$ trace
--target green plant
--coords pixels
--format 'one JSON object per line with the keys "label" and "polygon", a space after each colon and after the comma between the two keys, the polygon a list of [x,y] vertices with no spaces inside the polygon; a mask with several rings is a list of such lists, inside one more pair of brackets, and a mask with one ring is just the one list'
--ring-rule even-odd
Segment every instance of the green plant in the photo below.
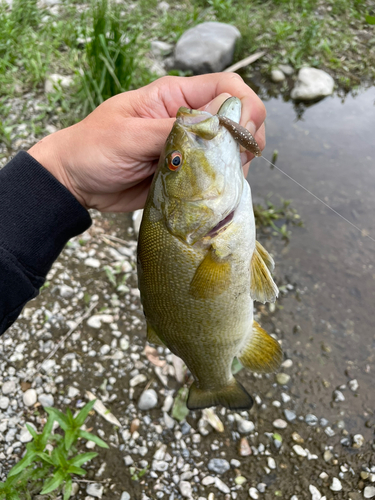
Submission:
{"label": "green plant", "polygon": [[[73,475],[83,475],[87,472],[80,466],[96,457],[97,453],[93,452],[78,454],[75,444],[80,437],[94,442],[101,447],[108,448],[107,444],[98,437],[81,429],[90,411],[95,403],[95,399],[85,405],[75,418],[68,407],[66,414],[54,408],[45,408],[49,416],[41,434],[37,433],[30,425],[26,424],[33,440],[26,445],[26,455],[11,469],[5,482],[0,483],[0,500],[16,500],[31,499],[33,493],[47,494],[53,491],[64,489],[63,499],[68,500],[71,493]],[[55,420],[63,431],[63,435],[51,433]]]}
{"label": "green plant", "polygon": [[[267,200],[267,207],[263,207],[261,204],[254,205],[254,212],[257,228],[271,227],[274,231],[282,236],[282,238],[288,241],[290,237],[290,232],[288,229],[288,225],[303,226],[303,222],[301,220],[299,215],[296,210],[290,207],[291,200],[281,200],[283,204],[279,207],[277,207],[272,203]],[[275,221],[279,221],[279,225],[275,225]]]}
{"label": "green plant", "polygon": [[108,0],[95,0],[93,7],[92,31],[87,33],[91,39],[86,45],[85,58],[82,70],[82,87],[86,100],[85,107],[93,109],[110,97],[132,88],[136,85],[138,76],[136,60],[139,52],[138,41],[140,27],[132,23],[129,18],[122,17],[118,6],[108,3]]}

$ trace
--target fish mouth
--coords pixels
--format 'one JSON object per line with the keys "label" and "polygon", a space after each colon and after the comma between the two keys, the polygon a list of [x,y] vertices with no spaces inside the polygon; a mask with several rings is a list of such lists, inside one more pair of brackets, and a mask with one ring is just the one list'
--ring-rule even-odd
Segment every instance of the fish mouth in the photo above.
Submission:
{"label": "fish mouth", "polygon": [[226,229],[230,225],[233,220],[233,218],[235,213],[235,209],[231,212],[223,219],[213,228],[204,236],[209,237],[214,237],[220,232]]}

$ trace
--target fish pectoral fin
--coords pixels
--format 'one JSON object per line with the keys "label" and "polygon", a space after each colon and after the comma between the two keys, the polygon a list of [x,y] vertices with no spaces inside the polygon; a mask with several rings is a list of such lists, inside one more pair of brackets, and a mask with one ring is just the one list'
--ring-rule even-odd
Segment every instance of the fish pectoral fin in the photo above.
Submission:
{"label": "fish pectoral fin", "polygon": [[275,302],[278,295],[278,288],[270,274],[274,267],[274,261],[270,255],[260,243],[256,242],[255,249],[252,258],[250,268],[250,294],[252,299],[263,303],[268,302]]}
{"label": "fish pectoral fin", "polygon": [[253,400],[244,387],[234,378],[233,378],[228,385],[216,391],[204,390],[198,387],[195,381],[190,388],[187,403],[188,409],[193,410],[201,409],[210,407],[220,405],[233,410],[247,410],[251,408],[253,404]]}
{"label": "fish pectoral fin", "polygon": [[272,337],[254,320],[251,339],[237,357],[243,366],[250,369],[255,372],[262,373],[272,373],[278,369],[282,361],[282,350],[278,342]]}
{"label": "fish pectoral fin", "polygon": [[198,267],[190,284],[190,292],[194,298],[200,299],[213,298],[225,291],[231,282],[231,264],[227,258],[221,258],[216,255],[215,251],[212,247],[206,255],[204,259]]}
{"label": "fish pectoral fin", "polygon": [[160,338],[153,327],[152,327],[148,321],[147,322],[147,340],[149,343],[159,345],[165,347],[165,345],[163,341]]}

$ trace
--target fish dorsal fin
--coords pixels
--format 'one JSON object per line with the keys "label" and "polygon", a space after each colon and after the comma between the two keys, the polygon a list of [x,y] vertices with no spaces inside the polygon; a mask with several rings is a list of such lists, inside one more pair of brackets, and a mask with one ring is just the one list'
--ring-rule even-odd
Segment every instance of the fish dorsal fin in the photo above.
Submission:
{"label": "fish dorsal fin", "polygon": [[155,330],[150,324],[147,320],[147,341],[152,344],[160,345],[161,346],[165,346],[165,345],[158,335]]}
{"label": "fish dorsal fin", "polygon": [[259,242],[256,242],[255,249],[252,258],[250,268],[250,294],[252,299],[263,303],[268,302],[275,302],[278,295],[278,289],[272,278],[271,273],[274,267],[274,261],[270,255]]}
{"label": "fish dorsal fin", "polygon": [[215,250],[211,248],[207,253],[204,259],[198,267],[190,285],[190,292],[194,298],[200,299],[213,298],[223,293],[230,283],[231,281],[231,263],[227,260],[221,259],[215,255]]}
{"label": "fish dorsal fin", "polygon": [[255,372],[262,373],[272,373],[278,369],[282,361],[282,350],[278,342],[272,337],[254,320],[253,325],[252,335],[249,341],[237,357],[243,366],[250,369]]}
{"label": "fish dorsal fin", "polygon": [[206,408],[213,406],[221,405],[232,410],[247,410],[251,408],[253,404],[253,400],[244,387],[234,378],[232,378],[227,386],[223,387],[218,390],[207,390],[199,388],[195,381],[190,388],[187,406],[190,410],[194,410]]}

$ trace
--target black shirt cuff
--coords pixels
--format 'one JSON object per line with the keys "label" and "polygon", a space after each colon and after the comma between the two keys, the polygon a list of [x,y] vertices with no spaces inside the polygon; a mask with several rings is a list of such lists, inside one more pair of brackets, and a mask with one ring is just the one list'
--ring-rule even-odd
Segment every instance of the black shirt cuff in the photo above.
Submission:
{"label": "black shirt cuff", "polygon": [[20,151],[0,172],[0,246],[11,254],[26,268],[37,275],[45,276],[69,239],[83,232],[90,227],[92,221],[88,212],[64,186],[47,170],[25,151]]}

